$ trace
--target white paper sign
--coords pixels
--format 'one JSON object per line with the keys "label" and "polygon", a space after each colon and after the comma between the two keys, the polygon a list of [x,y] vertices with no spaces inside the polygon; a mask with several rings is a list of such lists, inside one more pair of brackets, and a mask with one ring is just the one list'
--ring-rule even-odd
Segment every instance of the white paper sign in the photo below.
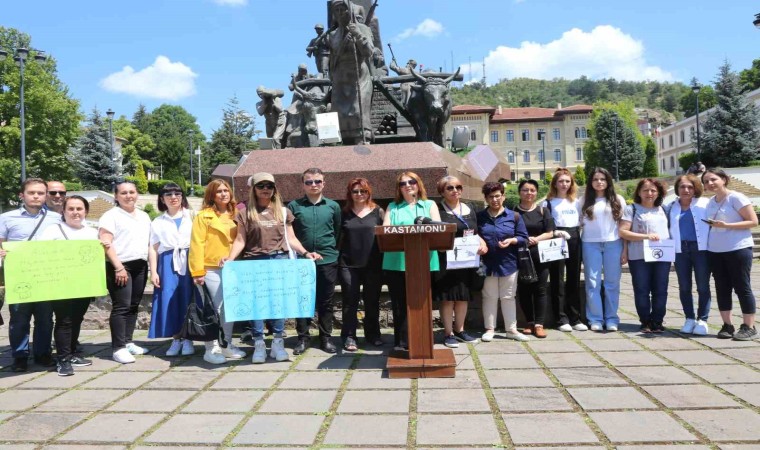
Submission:
{"label": "white paper sign", "polygon": [[542,263],[554,261],[568,258],[569,254],[566,242],[564,238],[556,238],[548,240],[539,241],[538,246],[539,258]]}
{"label": "white paper sign", "polygon": [[480,245],[480,239],[476,234],[471,236],[459,237],[455,238],[453,249],[446,252],[447,258],[447,270],[455,269],[474,268],[479,268],[480,257],[477,253]]}
{"label": "white paper sign", "polygon": [[671,239],[667,240],[654,241],[646,240],[643,241],[644,255],[645,262],[671,262],[675,261],[675,244],[674,240]]}

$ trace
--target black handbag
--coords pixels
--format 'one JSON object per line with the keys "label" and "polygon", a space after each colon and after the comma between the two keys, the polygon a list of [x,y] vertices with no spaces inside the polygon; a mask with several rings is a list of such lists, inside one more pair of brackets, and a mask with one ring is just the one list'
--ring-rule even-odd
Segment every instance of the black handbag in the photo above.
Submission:
{"label": "black handbag", "polygon": [[519,271],[518,276],[518,281],[522,283],[534,283],[538,281],[538,276],[529,250],[527,244],[518,247],[518,267]]}
{"label": "black handbag", "polygon": [[[219,314],[214,307],[212,299],[207,287],[204,285],[194,290],[194,300],[188,307],[180,334],[180,338],[196,341],[201,341],[205,342],[218,340],[221,347],[226,347],[227,343],[221,326]],[[198,297],[200,297],[200,305],[198,302]]]}

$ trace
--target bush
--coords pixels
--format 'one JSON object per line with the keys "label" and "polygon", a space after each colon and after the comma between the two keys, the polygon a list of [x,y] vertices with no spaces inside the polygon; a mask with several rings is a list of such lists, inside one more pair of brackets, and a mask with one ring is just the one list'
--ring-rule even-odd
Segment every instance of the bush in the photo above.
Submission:
{"label": "bush", "polygon": [[576,168],[575,174],[574,175],[575,181],[578,186],[584,186],[586,183],[586,174],[583,168],[579,165]]}
{"label": "bush", "polygon": [[698,157],[695,152],[691,152],[683,154],[678,157],[678,163],[681,168],[685,172],[690,168],[692,164],[696,163],[698,161]]}
{"label": "bush", "polygon": [[197,197],[203,197],[205,193],[205,186],[196,184],[192,186],[194,186],[194,196]]}
{"label": "bush", "polygon": [[137,189],[140,194],[144,194],[148,193],[148,182],[144,167],[141,161],[138,161],[137,166],[135,171],[136,185]]}
{"label": "bush", "polygon": [[67,191],[81,191],[83,190],[83,186],[81,182],[67,181],[62,182],[65,186]]}
{"label": "bush", "polygon": [[152,221],[162,213],[156,209],[154,205],[150,203],[147,203],[143,209],[149,216]]}
{"label": "bush", "polygon": [[553,179],[553,174],[551,173],[546,173],[545,178],[545,182],[543,183],[547,186],[550,186]]}
{"label": "bush", "polygon": [[175,181],[172,180],[160,179],[158,180],[149,180],[148,183],[148,192],[152,194],[158,194],[161,188],[162,188],[167,184]]}

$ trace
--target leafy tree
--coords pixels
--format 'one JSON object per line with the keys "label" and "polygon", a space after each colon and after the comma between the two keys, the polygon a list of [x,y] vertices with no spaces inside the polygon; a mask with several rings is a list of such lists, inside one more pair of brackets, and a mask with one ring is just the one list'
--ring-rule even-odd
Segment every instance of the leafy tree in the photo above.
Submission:
{"label": "leafy tree", "polygon": [[148,135],[143,133],[134,125],[123,116],[113,122],[113,134],[127,141],[122,146],[122,153],[125,161],[123,170],[127,173],[135,173],[138,163],[143,164],[143,170],[145,167],[152,169],[154,164],[150,161],[156,158],[155,150],[156,145],[152,138]]}
{"label": "leafy tree", "polygon": [[148,119],[149,114],[144,104],[140,103],[137,110],[133,115],[131,123],[136,129],[143,133],[147,133],[147,129]]}
{"label": "leafy tree", "polygon": [[617,150],[617,169],[620,179],[627,179],[638,178],[641,174],[645,158],[644,147],[644,138],[639,131],[636,122],[636,117],[632,103],[625,102],[616,104],[604,103],[596,104],[589,123],[590,138],[584,148],[586,163],[586,172],[587,178],[595,167],[606,167],[614,176],[616,172],[616,148]]}
{"label": "leafy tree", "polygon": [[656,144],[654,140],[651,136],[646,137],[645,150],[645,157],[642,174],[643,177],[655,177],[659,176],[657,160],[657,151]]}
{"label": "leafy tree", "polygon": [[[58,78],[56,61],[52,57],[41,63],[34,58],[35,52],[30,52],[24,71],[26,159],[28,177],[61,180],[71,179],[72,165],[67,156],[68,149],[75,143],[81,132],[79,126],[82,119],[78,101],[72,98],[66,85]],[[15,29],[0,26],[0,48],[8,53],[8,57],[0,63],[0,205],[7,206],[11,201],[15,201],[20,181],[20,69],[13,60],[16,48],[33,48],[30,36]]]}
{"label": "leafy tree", "polygon": [[753,103],[747,101],[742,93],[738,75],[731,70],[731,65],[727,61],[720,67],[718,78],[716,82],[717,105],[711,114],[706,118],[701,134],[702,161],[709,165],[727,167],[747,166],[751,160],[760,159],[760,153],[757,149],[760,145],[760,116],[757,109]]}
{"label": "leafy tree", "polygon": [[98,109],[94,109],[88,119],[84,135],[80,137],[75,146],[70,150],[72,158],[76,166],[75,171],[85,188],[109,191],[113,183],[116,179],[114,162],[111,158],[109,131]]}
{"label": "leafy tree", "polygon": [[743,90],[746,91],[750,91],[755,89],[760,88],[760,59],[756,59],[752,61],[752,66],[749,68],[741,71],[739,75],[739,81]]}
{"label": "leafy tree", "polygon": [[148,193],[148,183],[147,176],[144,169],[142,161],[138,161],[136,164],[135,176],[136,180],[136,186],[139,193],[143,194]]}
{"label": "leafy tree", "polygon": [[586,176],[585,172],[579,164],[576,168],[574,175],[575,181],[578,186],[584,186],[586,183]]}
{"label": "leafy tree", "polygon": [[164,104],[152,111],[149,115],[145,116],[145,128],[142,132],[150,136],[155,143],[155,155],[150,160],[154,167],[164,166],[164,178],[171,179],[188,179],[190,170],[189,164],[190,152],[190,147],[195,148],[200,143],[201,147],[205,147],[205,137],[196,122],[196,118],[180,106]]}
{"label": "leafy tree", "polygon": [[211,140],[208,151],[206,177],[210,174],[217,165],[236,163],[244,153],[258,148],[258,142],[254,140],[254,136],[261,132],[255,128],[255,118],[246,111],[240,108],[238,98],[234,95],[223,110],[222,126],[212,133]]}
{"label": "leafy tree", "polygon": [[[717,102],[717,97],[715,91],[712,86],[706,85],[702,85],[699,91],[699,108],[701,113],[715,106]],[[680,99],[680,109],[683,113],[685,117],[690,117],[696,115],[696,98],[697,96],[690,87],[688,90],[684,90],[684,92]],[[696,81],[696,79],[692,79],[692,86]]]}
{"label": "leafy tree", "polygon": [[688,170],[692,165],[698,161],[698,158],[696,152],[687,152],[689,153],[684,153],[678,156],[678,162],[680,166],[684,172]]}

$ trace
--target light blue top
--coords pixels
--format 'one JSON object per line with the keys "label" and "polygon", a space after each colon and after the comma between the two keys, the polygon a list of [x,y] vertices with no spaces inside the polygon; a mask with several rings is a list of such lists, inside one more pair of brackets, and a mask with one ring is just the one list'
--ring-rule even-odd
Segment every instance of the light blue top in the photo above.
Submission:
{"label": "light blue top", "polygon": [[9,241],[22,241],[28,239],[41,220],[44,221],[37,230],[35,234],[40,234],[48,225],[61,223],[61,215],[53,211],[47,210],[40,210],[39,214],[33,215],[28,212],[24,206],[17,209],[9,211],[0,215],[0,238]]}
{"label": "light blue top", "polygon": [[[706,219],[706,214],[705,209],[709,201],[707,198],[701,197],[699,198],[693,198],[689,209],[690,213],[689,217],[693,221],[698,250],[703,251],[707,251],[707,242],[710,228],[702,219]],[[681,253],[681,241],[685,239],[681,235],[680,221],[681,207],[677,198],[670,206],[669,212],[670,216],[670,232],[671,236],[674,241],[676,253]]]}
{"label": "light blue top", "polygon": [[[748,229],[737,230],[722,228],[711,227],[709,233],[707,250],[713,252],[720,253],[733,251],[754,246],[751,231]],[[717,202],[715,197],[711,198],[706,208],[706,217],[710,219],[722,221],[729,223],[739,222],[744,220],[738,211],[744,206],[751,205],[751,201],[743,194],[731,191],[721,203]]]}

